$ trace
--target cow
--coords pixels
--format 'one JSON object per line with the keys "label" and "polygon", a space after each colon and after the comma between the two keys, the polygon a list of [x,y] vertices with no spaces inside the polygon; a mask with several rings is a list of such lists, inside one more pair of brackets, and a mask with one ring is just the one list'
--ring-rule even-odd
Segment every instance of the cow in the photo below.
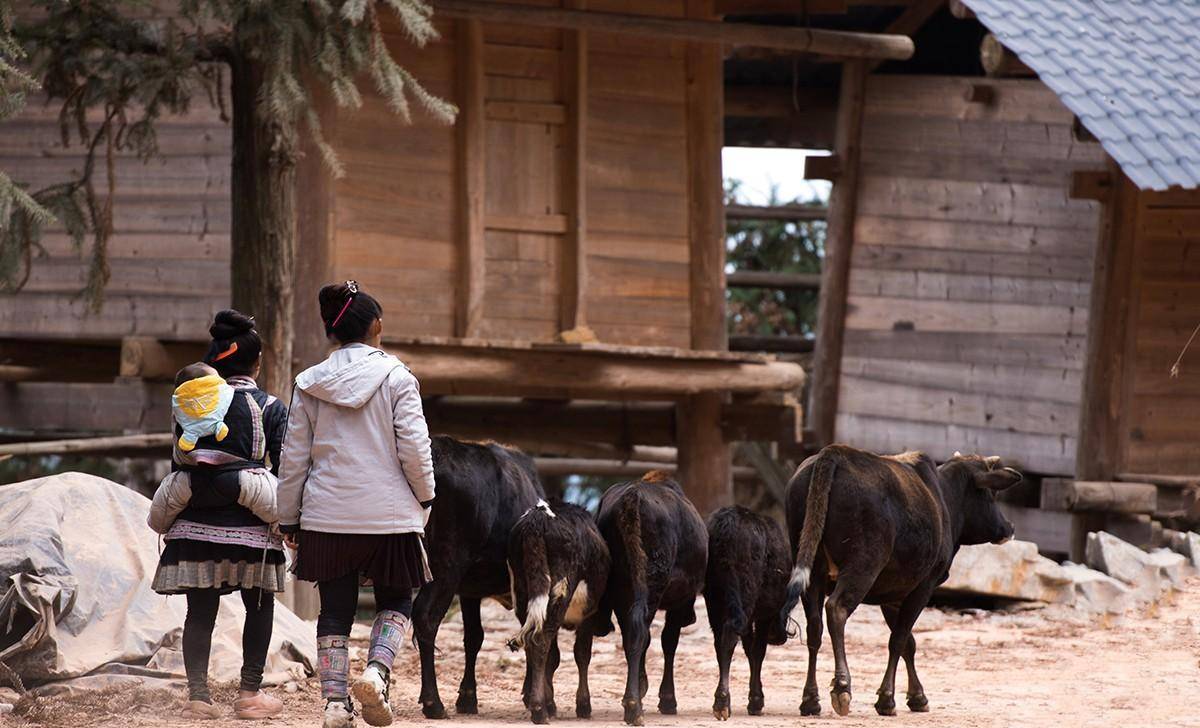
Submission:
{"label": "cow", "polygon": [[677,712],[673,675],[673,663],[681,629],[695,622],[694,600],[703,587],[707,557],[707,535],[703,521],[678,484],[661,471],[652,471],[639,480],[611,486],[602,496],[597,517],[599,529],[611,552],[612,564],[607,588],[599,610],[588,629],[601,637],[612,631],[611,614],[616,613],[627,663],[627,678],[623,701],[625,723],[632,725],[644,725],[642,699],[649,689],[644,660],[650,643],[650,628],[654,615],[661,609],[667,612],[661,639],[664,656],[664,673],[659,693],[659,711],[665,715]]}
{"label": "cow", "polygon": [[509,565],[513,604],[522,625],[518,633],[508,644],[513,651],[525,648],[528,670],[523,698],[534,724],[546,724],[557,712],[553,689],[553,677],[559,663],[558,632],[560,627],[577,630],[574,652],[579,674],[575,714],[580,718],[591,717],[591,705],[587,673],[592,644],[591,632],[579,627],[596,612],[607,585],[610,563],[609,549],[598,531],[594,518],[586,509],[556,500],[551,503],[541,500],[519,519],[509,538]]}
{"label": "cow", "polygon": [[739,637],[750,664],[750,692],[747,710],[750,715],[761,715],[764,705],[761,670],[768,645],[782,645],[787,641],[786,621],[781,611],[787,599],[787,587],[792,563],[786,537],[780,525],[774,520],[741,507],[733,506],[716,511],[708,520],[708,562],[704,593],[720,674],[713,705],[714,716],[719,720],[727,720],[731,715],[729,680],[730,664]]}
{"label": "cow", "polygon": [[1004,542],[1012,538],[1013,528],[996,506],[995,493],[1017,484],[1023,477],[1014,469],[1000,466],[1000,458],[956,455],[939,466],[923,453],[911,452],[885,457],[843,445],[829,445],[802,463],[788,485],[786,497],[787,526],[795,556],[784,613],[788,615],[801,599],[807,619],[808,670],[801,708],[802,715],[820,714],[820,700],[815,677],[817,653],[822,637],[821,606],[825,608],[836,663],[830,702],[840,716],[850,710],[851,682],[845,654],[844,630],[847,619],[860,603],[879,605],[890,629],[887,666],[874,708],[881,715],[895,715],[894,684],[898,659],[903,655],[908,671],[907,705],[914,712],[928,711],[928,702],[914,667],[915,644],[911,629],[937,585],[946,580],[953,558],[961,545]]}
{"label": "cow", "polygon": [[446,718],[446,713],[437,688],[434,658],[437,632],[455,594],[459,596],[464,630],[465,666],[455,709],[460,714],[478,713],[475,664],[484,636],[480,615],[481,599],[492,596],[507,605],[510,593],[507,565],[508,535],[520,516],[544,497],[533,460],[522,452],[493,443],[464,442],[440,435],[431,440],[437,495],[426,531],[426,546],[433,580],[421,588],[414,603],[412,622],[421,658],[421,709],[426,718]]}

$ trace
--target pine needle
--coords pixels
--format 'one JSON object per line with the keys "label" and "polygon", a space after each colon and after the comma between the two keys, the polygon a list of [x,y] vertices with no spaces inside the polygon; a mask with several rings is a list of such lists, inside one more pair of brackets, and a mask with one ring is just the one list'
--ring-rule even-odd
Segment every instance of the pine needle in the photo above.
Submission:
{"label": "pine needle", "polygon": [[1180,371],[1180,364],[1186,352],[1200,331],[1200,324],[1198,324],[1185,344],[1176,360],[1170,369],[1170,378],[1178,378]]}

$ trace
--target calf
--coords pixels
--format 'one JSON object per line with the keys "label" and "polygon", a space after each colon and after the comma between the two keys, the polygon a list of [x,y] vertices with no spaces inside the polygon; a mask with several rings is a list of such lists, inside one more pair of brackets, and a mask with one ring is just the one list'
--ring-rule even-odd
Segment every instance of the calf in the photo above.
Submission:
{"label": "calf", "polygon": [[412,620],[421,658],[421,709],[426,718],[445,718],[446,713],[437,688],[434,658],[437,631],[455,594],[459,595],[464,631],[465,667],[456,705],[457,713],[470,714],[478,712],[475,666],[484,635],[480,617],[481,599],[491,596],[507,603],[511,589],[507,575],[507,550],[509,533],[518,519],[544,496],[532,459],[521,452],[492,443],[466,443],[447,437],[433,437],[432,445],[437,495],[426,531],[426,548],[434,580],[422,587],[414,603]]}
{"label": "calf", "polygon": [[788,530],[796,555],[784,614],[788,614],[801,599],[807,619],[809,665],[801,711],[806,716],[820,713],[819,694],[815,679],[816,658],[822,635],[821,608],[824,604],[836,662],[830,700],[837,714],[847,715],[851,702],[851,682],[845,656],[844,629],[848,617],[861,602],[879,605],[890,628],[888,661],[875,706],[880,715],[895,715],[894,678],[899,658],[904,657],[908,673],[908,708],[921,713],[929,707],[914,666],[915,642],[910,631],[936,586],[946,580],[952,560],[961,545],[1005,542],[1013,536],[1013,528],[997,508],[994,493],[1021,482],[1020,472],[1000,466],[999,458],[958,455],[938,467],[921,452],[884,457],[841,445],[831,445],[805,461],[789,483],[786,500]]}
{"label": "calf", "polygon": [[645,662],[653,617],[660,608],[667,612],[661,639],[664,656],[664,673],[659,694],[659,711],[671,715],[677,711],[673,678],[673,661],[682,628],[695,622],[694,601],[703,584],[707,557],[707,538],[703,521],[678,484],[657,470],[636,481],[613,486],[602,496],[598,516],[599,529],[612,555],[612,570],[599,614],[592,620],[597,634],[606,634],[612,630],[610,615],[615,612],[620,626],[628,673],[623,702],[625,723],[643,725],[642,699],[648,690]]}
{"label": "calf", "polygon": [[581,507],[557,501],[552,505],[540,500],[515,525],[509,538],[509,564],[513,603],[522,626],[518,635],[508,642],[511,649],[525,648],[528,670],[524,700],[534,723],[543,724],[556,714],[552,679],[559,663],[558,632],[560,626],[577,630],[574,654],[580,673],[575,705],[577,718],[591,717],[591,707],[587,673],[593,637],[588,629],[576,629],[596,611],[609,577],[610,555],[591,514]]}
{"label": "calf", "polygon": [[764,705],[761,677],[761,668],[768,644],[781,645],[787,640],[786,621],[781,612],[787,598],[787,588],[791,559],[783,530],[776,521],[740,507],[727,507],[716,512],[708,520],[708,561],[704,592],[709,622],[712,629],[720,676],[712,710],[719,721],[730,718],[729,673],[733,652],[740,637],[750,664],[750,694],[747,710],[750,715],[761,715]]}

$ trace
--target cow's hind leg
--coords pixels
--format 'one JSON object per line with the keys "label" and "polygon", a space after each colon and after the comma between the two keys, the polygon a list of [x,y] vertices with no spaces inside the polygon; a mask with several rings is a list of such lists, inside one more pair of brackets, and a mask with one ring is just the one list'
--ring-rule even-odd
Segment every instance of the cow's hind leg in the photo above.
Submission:
{"label": "cow's hind leg", "polygon": [[649,619],[644,619],[640,616],[629,615],[628,610],[621,610],[620,615],[622,642],[627,664],[627,680],[623,698],[624,720],[629,725],[644,725],[642,698],[645,692],[641,686],[644,681],[645,657],[650,638]]}
{"label": "cow's hind leg", "polygon": [[463,626],[463,639],[465,655],[465,665],[456,703],[456,713],[461,714],[478,714],[476,671],[477,657],[484,640],[484,632],[481,621],[481,600],[460,597],[460,603]]}
{"label": "cow's hind leg", "polygon": [[769,621],[763,621],[756,624],[751,635],[743,636],[743,647],[748,657],[750,669],[750,681],[747,711],[749,715],[761,715],[765,705],[765,698],[762,683],[762,666],[768,646],[767,636],[771,625]]}
{"label": "cow's hind leg", "polygon": [[866,596],[886,561],[886,556],[879,564],[852,563],[845,565],[826,604],[826,615],[835,661],[835,673],[831,688],[831,702],[835,712],[843,716],[849,713],[852,693],[851,680],[845,653],[844,631],[846,623],[853,612]]}
{"label": "cow's hind leg", "polygon": [[546,714],[551,718],[557,717],[557,707],[554,695],[553,679],[561,661],[560,649],[557,642],[557,626],[552,634],[548,634],[547,638],[551,640],[549,647],[544,675],[545,703]]}
{"label": "cow's hind leg", "polygon": [[816,678],[817,658],[823,635],[823,609],[825,597],[824,571],[818,571],[814,568],[813,581],[801,598],[806,617],[806,639],[808,651],[808,665],[805,686],[800,710],[802,715],[809,716],[819,715],[821,711],[820,692]]}
{"label": "cow's hind leg", "polygon": [[585,620],[576,630],[574,649],[574,655],[579,677],[576,699],[576,718],[586,719],[591,717],[592,710],[588,680],[588,672],[592,655],[593,634],[590,620]]}
{"label": "cow's hind leg", "polygon": [[677,713],[677,702],[675,694],[674,675],[674,660],[682,628],[693,623],[695,619],[695,614],[692,605],[667,611],[664,627],[661,637],[661,641],[664,657],[664,670],[659,695],[659,712],[666,715],[673,715]]}
{"label": "cow's hind leg", "polygon": [[714,695],[713,714],[719,720],[728,720],[731,715],[729,677],[732,658],[739,637],[730,624],[724,624],[714,635],[714,644],[719,670],[719,682]]}
{"label": "cow's hind leg", "polygon": [[909,675],[908,702],[910,709],[916,712],[928,711],[928,703],[921,685],[917,678],[913,661],[915,657],[915,640],[912,635],[912,628],[928,600],[931,589],[922,588],[910,594],[899,606],[885,606],[881,609],[891,630],[888,644],[889,650],[888,664],[879,689],[875,709],[881,715],[895,715],[894,684],[899,658],[904,656]]}
{"label": "cow's hind leg", "polygon": [[439,627],[453,598],[457,581],[452,574],[439,574],[439,579],[422,587],[414,603],[412,620],[420,654],[421,670],[421,687],[420,700],[424,717],[432,719],[442,719],[446,717],[446,712],[438,691],[435,664],[436,638]]}

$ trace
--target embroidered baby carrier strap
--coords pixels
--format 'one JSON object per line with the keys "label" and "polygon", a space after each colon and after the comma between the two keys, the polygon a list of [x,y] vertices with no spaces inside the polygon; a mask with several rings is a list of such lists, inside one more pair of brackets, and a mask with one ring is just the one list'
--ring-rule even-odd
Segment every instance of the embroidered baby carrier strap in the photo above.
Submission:
{"label": "embroidered baby carrier strap", "polygon": [[249,547],[256,549],[267,549],[282,550],[283,544],[281,536],[272,532],[267,525],[234,527],[228,526],[215,526],[182,519],[177,519],[164,536],[164,540],[184,539],[214,543]]}

